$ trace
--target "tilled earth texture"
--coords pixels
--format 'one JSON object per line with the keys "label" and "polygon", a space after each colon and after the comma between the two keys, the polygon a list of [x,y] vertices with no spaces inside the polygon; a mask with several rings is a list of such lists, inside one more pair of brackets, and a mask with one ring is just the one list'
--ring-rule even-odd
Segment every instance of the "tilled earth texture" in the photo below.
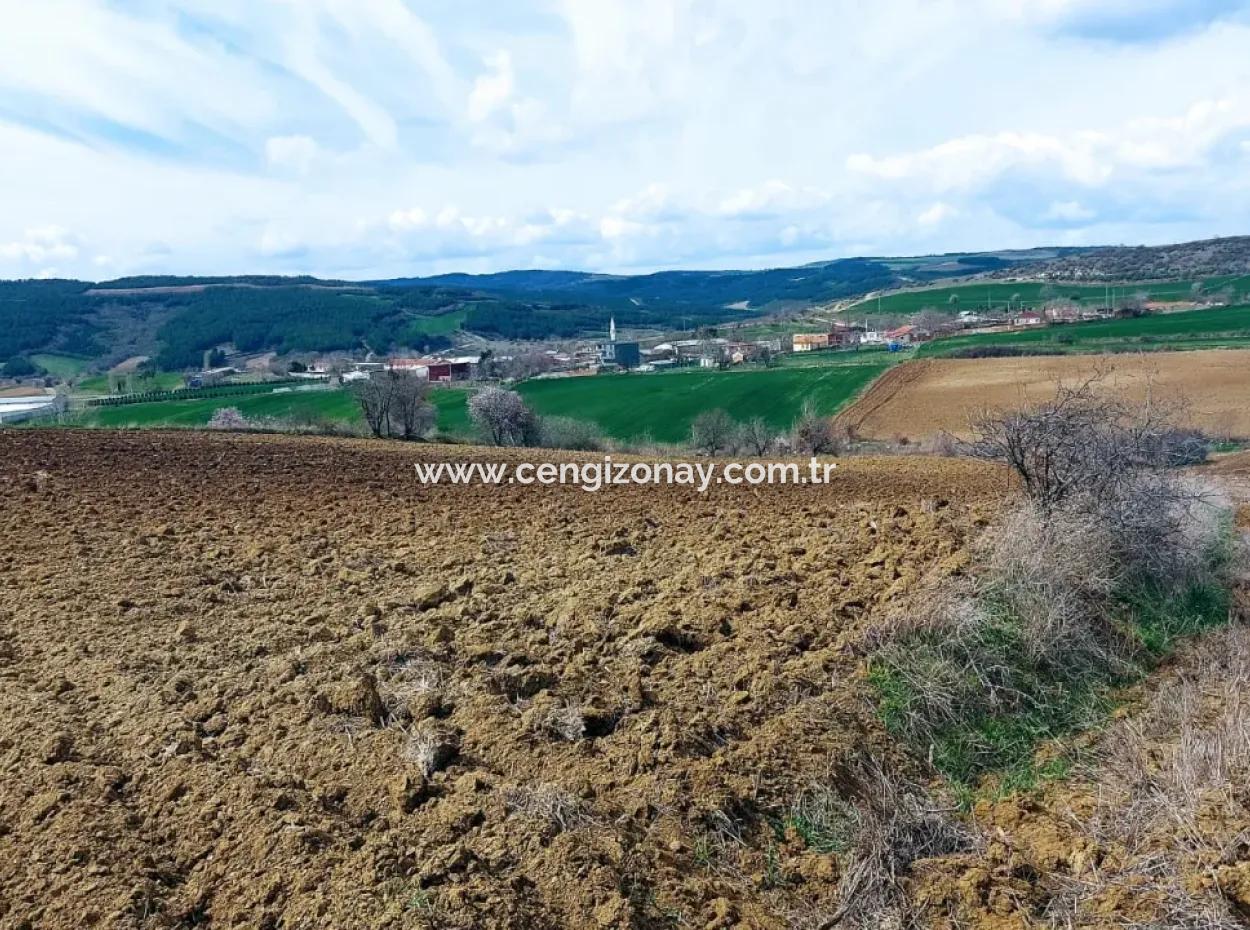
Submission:
{"label": "tilled earth texture", "polygon": [[1214,436],[1250,436],[1250,350],[1207,350],[1106,356],[1086,355],[984,359],[924,359],[905,363],[890,370],[838,417],[839,423],[867,439],[922,441],[943,433],[967,437],[973,418],[986,409],[1013,409],[1052,398],[1059,383],[1074,386],[1102,371],[1099,389],[1133,402],[1141,402],[1150,393],[1184,400],[1184,418]]}
{"label": "tilled earth texture", "polygon": [[865,629],[932,578],[962,571],[968,538],[995,513],[1005,486],[1002,473],[976,464],[916,458],[843,462],[831,486],[693,490],[419,486],[411,465],[417,461],[509,458],[495,451],[349,441],[193,434],[7,431],[0,438],[0,925],[18,928],[328,927],[572,928],[817,926],[838,907],[839,856],[825,844],[806,842],[782,817],[841,757],[864,752],[908,766],[875,721],[856,646]]}

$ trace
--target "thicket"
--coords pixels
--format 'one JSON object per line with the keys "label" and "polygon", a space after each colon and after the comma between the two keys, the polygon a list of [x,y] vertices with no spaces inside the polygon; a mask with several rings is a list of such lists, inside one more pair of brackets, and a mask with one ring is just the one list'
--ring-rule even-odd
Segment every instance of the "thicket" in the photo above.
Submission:
{"label": "thicket", "polygon": [[925,594],[878,643],[869,668],[886,725],[956,784],[970,791],[986,773],[999,773],[1008,788],[1063,769],[1063,755],[1036,764],[1038,745],[1104,719],[1116,688],[1141,678],[1183,638],[1226,620],[1230,611],[1231,509],[1220,495],[1177,469],[1206,457],[1202,437],[1175,426],[1175,408],[1152,400],[1135,407],[1103,396],[1094,381],[1060,390],[1052,401],[1022,411],[982,416],[964,453],[1008,464],[1025,494],[979,542],[975,572]]}

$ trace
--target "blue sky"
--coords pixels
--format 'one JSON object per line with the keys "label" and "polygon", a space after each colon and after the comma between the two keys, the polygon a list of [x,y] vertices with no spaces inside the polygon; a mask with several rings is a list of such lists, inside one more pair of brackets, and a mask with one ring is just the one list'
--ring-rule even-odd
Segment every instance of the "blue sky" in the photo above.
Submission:
{"label": "blue sky", "polygon": [[1048,244],[1157,243],[1250,231],[1250,0],[528,0],[41,0],[6,5],[0,43],[0,277],[64,275],[96,279],[139,273],[309,273],[357,278],[542,266],[628,272],[670,267],[763,267],[858,254],[896,254]]}

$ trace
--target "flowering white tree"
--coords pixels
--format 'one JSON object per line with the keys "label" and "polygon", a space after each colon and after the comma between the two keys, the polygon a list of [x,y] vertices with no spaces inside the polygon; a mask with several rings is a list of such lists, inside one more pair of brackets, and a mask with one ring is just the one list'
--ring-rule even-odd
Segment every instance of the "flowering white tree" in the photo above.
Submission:
{"label": "flowering white tree", "polygon": [[238,408],[234,407],[223,407],[215,410],[208,423],[208,429],[225,430],[242,430],[248,428],[250,424]]}

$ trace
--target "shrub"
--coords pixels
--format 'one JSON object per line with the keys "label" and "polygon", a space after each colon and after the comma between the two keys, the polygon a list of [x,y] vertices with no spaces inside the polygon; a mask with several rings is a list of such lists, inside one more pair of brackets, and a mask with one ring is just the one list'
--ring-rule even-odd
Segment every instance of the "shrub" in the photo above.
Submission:
{"label": "shrub", "polygon": [[566,417],[542,417],[538,424],[538,443],[545,448],[564,449],[578,451],[598,451],[604,449],[607,443],[597,425],[592,422]]}
{"label": "shrub", "polygon": [[1094,501],[1118,493],[1120,486],[1143,472],[1171,467],[1194,450],[1172,421],[1178,412],[1175,406],[1153,400],[1137,407],[1099,393],[1095,390],[1104,373],[1100,372],[1077,387],[1060,386],[1052,400],[1019,411],[982,413],[973,423],[975,438],[965,449],[972,457],[1004,462],[1020,477],[1027,494],[1044,508],[1054,507],[1070,496],[1080,495]]}
{"label": "shrub", "polygon": [[1027,497],[982,538],[976,549],[978,572],[929,592],[875,654],[869,666],[886,723],[950,778],[969,786],[985,772],[1009,770],[1009,778],[1032,778],[1032,756],[1039,742],[1088,725],[1106,713],[1109,688],[1139,678],[1180,638],[1228,617],[1231,560],[1229,506],[1219,495],[1170,469],[1178,459],[1176,431],[1157,418],[1160,408],[1135,410],[1091,396],[1087,385],[1038,408],[982,421],[979,454],[1007,459],[1022,478]]}
{"label": "shrub", "polygon": [[25,356],[14,356],[6,361],[0,368],[0,374],[9,378],[33,377],[43,373],[44,369]]}
{"label": "shrub", "polygon": [[849,848],[839,886],[840,907],[824,926],[875,927],[918,927],[919,916],[905,886],[914,863],[920,860],[970,851],[977,842],[974,834],[935,805],[923,788],[884,770],[876,761],[866,755],[833,765],[831,784],[838,796],[854,803],[854,812],[848,833]]}

